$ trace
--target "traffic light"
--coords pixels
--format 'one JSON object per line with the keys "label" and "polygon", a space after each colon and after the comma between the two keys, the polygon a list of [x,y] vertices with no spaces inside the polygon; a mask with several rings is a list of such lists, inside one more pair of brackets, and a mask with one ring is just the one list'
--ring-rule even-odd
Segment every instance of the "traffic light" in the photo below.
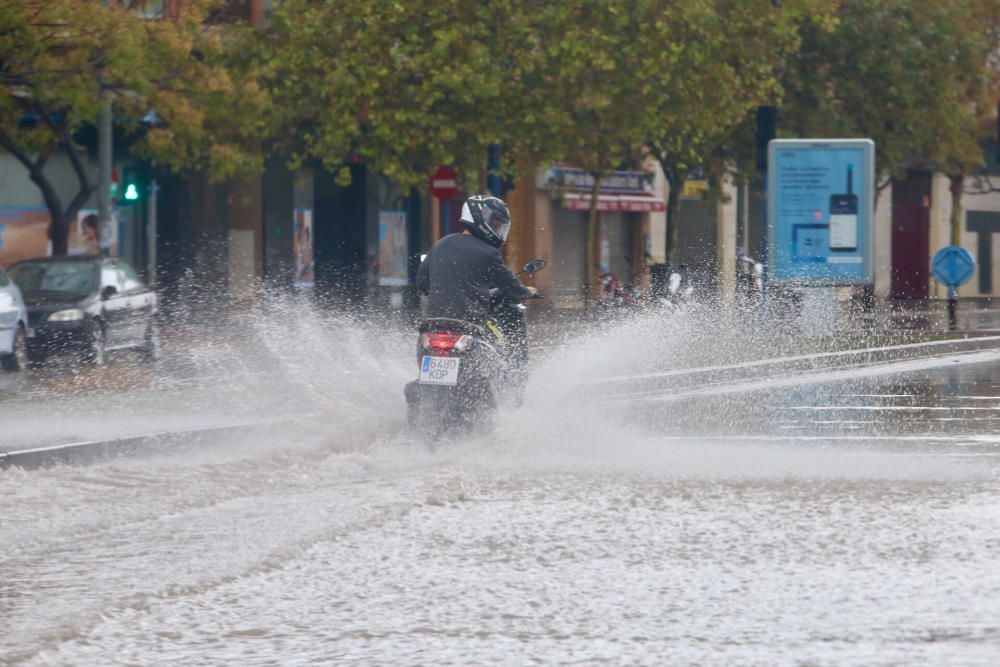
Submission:
{"label": "traffic light", "polygon": [[122,194],[118,204],[132,204],[138,202],[142,195],[143,189],[140,169],[134,165],[123,167],[123,179],[121,189]]}
{"label": "traffic light", "polygon": [[775,139],[776,135],[777,114],[775,106],[762,106],[757,108],[756,123],[756,165],[758,170],[766,171],[768,166],[768,145],[771,140]]}

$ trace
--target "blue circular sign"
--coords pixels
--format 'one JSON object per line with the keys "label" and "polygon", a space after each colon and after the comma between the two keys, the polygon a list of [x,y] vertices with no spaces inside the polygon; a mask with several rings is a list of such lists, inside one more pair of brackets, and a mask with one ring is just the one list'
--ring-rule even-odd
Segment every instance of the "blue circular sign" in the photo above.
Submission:
{"label": "blue circular sign", "polygon": [[934,276],[938,282],[951,287],[957,287],[967,282],[975,272],[975,259],[967,249],[959,246],[948,246],[939,251],[935,256],[932,262],[931,269]]}

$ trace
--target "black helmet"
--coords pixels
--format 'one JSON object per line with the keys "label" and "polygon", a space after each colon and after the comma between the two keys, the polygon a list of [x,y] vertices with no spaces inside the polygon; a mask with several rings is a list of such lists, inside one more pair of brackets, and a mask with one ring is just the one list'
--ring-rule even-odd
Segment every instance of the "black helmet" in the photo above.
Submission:
{"label": "black helmet", "polygon": [[501,247],[507,239],[511,222],[510,212],[506,204],[498,197],[483,195],[470,196],[464,204],[461,212],[460,221],[468,231],[472,234],[497,248]]}

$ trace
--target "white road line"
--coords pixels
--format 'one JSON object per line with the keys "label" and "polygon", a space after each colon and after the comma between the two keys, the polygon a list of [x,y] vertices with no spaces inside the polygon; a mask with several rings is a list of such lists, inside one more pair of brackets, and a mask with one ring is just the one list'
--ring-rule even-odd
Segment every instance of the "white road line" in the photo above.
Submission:
{"label": "white road line", "polygon": [[1000,336],[984,336],[975,338],[932,341],[871,348],[863,348],[824,353],[819,353],[771,358],[725,365],[699,367],[617,376],[586,381],[585,384],[594,384],[662,378],[684,375],[767,366],[787,362],[832,358],[878,352],[913,349],[945,345],[959,345],[987,341],[1000,342]]}
{"label": "white road line", "polygon": [[644,396],[627,395],[612,397],[611,400],[622,401],[669,402],[701,396],[717,396],[778,389],[813,384],[854,380],[879,376],[900,374],[946,367],[995,362],[1000,361],[1000,349],[979,351],[877,364],[865,367],[853,367],[849,369],[824,371],[777,377],[772,377],[732,383],[721,383],[684,390],[666,389],[657,394]]}
{"label": "white road line", "polygon": [[907,412],[924,411],[944,411],[948,412],[963,411],[1000,411],[1000,406],[994,407],[958,407],[936,406],[857,406],[832,405],[828,406],[775,406],[776,410],[817,411],[837,410],[844,411],[903,411]]}
{"label": "white road line", "polygon": [[131,435],[126,435],[115,438],[100,439],[39,446],[20,449],[0,450],[0,456],[15,457],[27,455],[108,445],[112,445],[116,443],[133,442],[179,436],[201,434],[261,426],[270,426],[294,423],[313,418],[318,415],[309,414],[278,419],[254,420],[235,422],[227,424],[150,432]]}
{"label": "white road line", "polygon": [[660,440],[683,442],[718,441],[808,441],[812,442],[825,441],[853,441],[857,442],[880,441],[963,443],[968,446],[995,444],[1000,444],[1000,436],[957,434],[952,435],[930,434],[902,435],[847,435],[841,434],[819,435],[779,435],[761,434],[759,435],[740,435],[658,436]]}

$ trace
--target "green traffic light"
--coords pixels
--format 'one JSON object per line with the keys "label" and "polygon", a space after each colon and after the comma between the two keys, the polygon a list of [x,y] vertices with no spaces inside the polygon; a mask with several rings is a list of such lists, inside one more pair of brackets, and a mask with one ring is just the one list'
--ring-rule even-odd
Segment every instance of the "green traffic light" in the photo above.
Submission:
{"label": "green traffic light", "polygon": [[125,193],[125,200],[136,200],[139,198],[138,191],[134,183],[129,183],[126,188]]}

